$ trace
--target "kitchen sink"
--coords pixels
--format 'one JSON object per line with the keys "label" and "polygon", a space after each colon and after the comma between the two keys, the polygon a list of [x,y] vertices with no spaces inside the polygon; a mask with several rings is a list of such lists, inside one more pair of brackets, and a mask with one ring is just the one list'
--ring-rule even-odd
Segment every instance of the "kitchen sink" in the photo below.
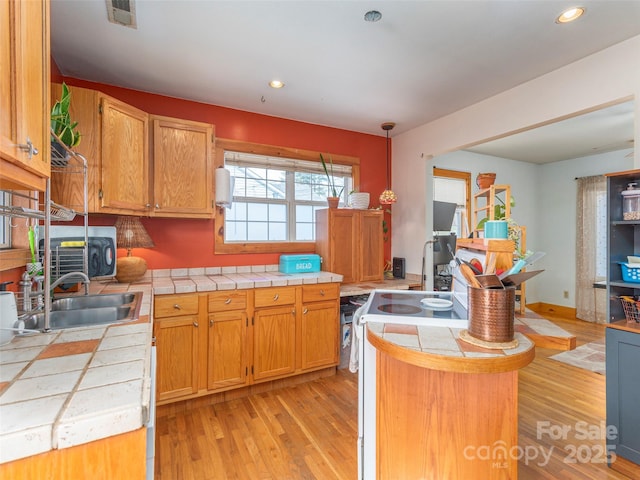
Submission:
{"label": "kitchen sink", "polygon": [[[52,330],[118,323],[133,320],[130,316],[132,310],[131,306],[112,306],[110,307],[104,307],[88,308],[72,310],[59,310],[50,312],[50,327]],[[41,330],[44,329],[44,312],[29,316],[25,320],[25,329]]]}
{"label": "kitchen sink", "polygon": [[[66,297],[54,300],[49,315],[49,326],[51,330],[130,322],[138,319],[142,296],[142,292],[128,292],[119,294],[104,294]],[[45,326],[45,316],[44,311],[33,315],[26,316],[24,328],[34,330],[43,330]]]}
{"label": "kitchen sink", "polygon": [[52,302],[51,311],[58,311],[105,307],[119,306],[131,304],[138,300],[140,293],[121,293],[119,294],[104,294],[77,296],[73,296],[57,299]]}

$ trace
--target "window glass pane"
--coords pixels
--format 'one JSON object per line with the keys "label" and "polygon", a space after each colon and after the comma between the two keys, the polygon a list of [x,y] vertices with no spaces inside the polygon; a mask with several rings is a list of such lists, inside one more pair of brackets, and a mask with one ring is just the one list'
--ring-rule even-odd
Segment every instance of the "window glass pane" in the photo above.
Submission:
{"label": "window glass pane", "polygon": [[308,205],[296,205],[296,223],[300,223],[304,222],[309,223],[314,221],[314,215],[315,215],[313,207]]}
{"label": "window glass pane", "polygon": [[248,241],[266,241],[268,238],[268,224],[265,222],[248,222]]}
{"label": "window glass pane", "polygon": [[245,222],[227,221],[225,223],[225,236],[226,240],[233,241],[247,241],[247,225]]}
{"label": "window glass pane", "polygon": [[286,223],[282,222],[269,222],[269,241],[286,241],[287,235],[287,228]]}
{"label": "window glass pane", "polygon": [[315,239],[314,230],[314,225],[309,223],[296,223],[296,238],[300,241],[309,241]]}
{"label": "window glass pane", "polygon": [[268,181],[267,186],[267,197],[274,199],[286,199],[286,183],[284,182]]}
{"label": "window glass pane", "polygon": [[268,204],[260,203],[252,203],[248,205],[247,214],[247,218],[250,222],[253,221],[266,221],[267,219],[268,208]]}
{"label": "window glass pane", "polygon": [[270,204],[269,207],[269,219],[268,217],[269,222],[283,222],[286,226],[287,216],[287,209],[285,205],[279,204]]}

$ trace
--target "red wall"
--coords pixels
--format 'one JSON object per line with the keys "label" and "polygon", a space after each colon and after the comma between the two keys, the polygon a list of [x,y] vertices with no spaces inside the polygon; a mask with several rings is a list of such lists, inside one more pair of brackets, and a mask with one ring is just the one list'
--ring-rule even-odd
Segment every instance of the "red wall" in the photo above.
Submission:
{"label": "red wall", "polygon": [[[371,207],[377,206],[377,196],[384,190],[386,183],[386,154],[384,137],[337,129],[174,98],[65,77],[66,84],[99,90],[149,113],[205,122],[215,125],[216,137],[280,146],[312,150],[359,157],[361,162],[361,178],[360,191],[371,192]],[[145,258],[150,269],[263,264],[274,264],[278,262],[278,254],[215,255],[214,250],[214,220],[206,220],[146,218],[142,220],[156,246],[147,250],[134,250],[134,255]],[[91,217],[90,224],[95,225],[114,225],[116,216],[97,215]],[[385,246],[385,258],[390,258],[391,245],[389,241]],[[62,80],[55,71],[52,76],[57,82]],[[125,251],[119,250],[119,255],[123,255]]]}

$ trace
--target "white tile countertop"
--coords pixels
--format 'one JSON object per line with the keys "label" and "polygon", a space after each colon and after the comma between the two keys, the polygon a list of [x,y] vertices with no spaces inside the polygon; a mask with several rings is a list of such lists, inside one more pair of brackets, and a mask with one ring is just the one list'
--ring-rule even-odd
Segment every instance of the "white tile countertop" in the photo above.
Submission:
{"label": "white tile countertop", "polygon": [[[16,336],[12,342],[0,348],[0,464],[55,449],[61,449],[138,429],[148,422],[150,395],[150,357],[152,333],[152,313],[153,295],[341,282],[343,276],[327,272],[288,274],[279,273],[277,264],[239,267],[210,267],[148,271],[141,281],[123,285],[113,280],[93,280],[90,285],[90,294],[132,291],[144,292],[139,321],[125,324],[74,328],[39,334]],[[411,281],[386,280],[359,285],[342,286],[340,295],[363,294],[377,288],[408,289]]]}

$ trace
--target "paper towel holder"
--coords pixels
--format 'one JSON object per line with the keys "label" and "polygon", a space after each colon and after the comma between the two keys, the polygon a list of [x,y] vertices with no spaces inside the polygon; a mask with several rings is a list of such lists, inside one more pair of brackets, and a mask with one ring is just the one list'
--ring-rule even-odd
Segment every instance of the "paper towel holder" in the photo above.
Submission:
{"label": "paper towel holder", "polygon": [[219,166],[215,172],[215,184],[216,188],[215,193],[215,203],[222,214],[223,208],[230,208],[232,203],[232,193],[233,189],[232,180],[229,170],[225,169],[224,166]]}

